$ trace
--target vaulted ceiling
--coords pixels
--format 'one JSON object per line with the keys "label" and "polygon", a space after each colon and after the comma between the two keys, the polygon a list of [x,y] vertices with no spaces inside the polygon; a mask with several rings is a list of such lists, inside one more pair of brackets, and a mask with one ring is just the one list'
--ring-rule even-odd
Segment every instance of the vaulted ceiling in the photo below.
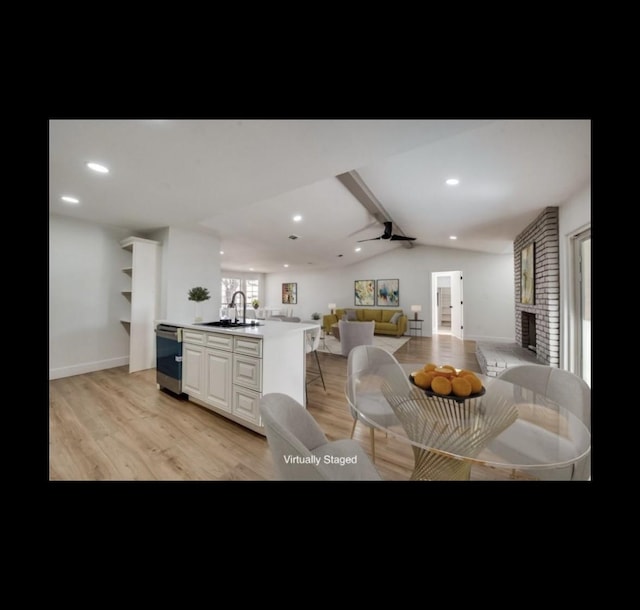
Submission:
{"label": "vaulted ceiling", "polygon": [[[362,205],[336,176],[355,170],[398,230],[417,238],[414,243],[498,253],[511,252],[513,239],[545,206],[558,205],[589,184],[591,168],[590,120],[573,120],[100,120],[50,120],[50,212],[128,228],[140,233],[166,226],[178,226],[213,233],[221,239],[222,263],[225,269],[265,272],[280,271],[285,263],[292,270],[343,266],[403,245],[385,240],[356,242],[381,235],[385,227]],[[109,167],[108,174],[96,174],[85,166],[91,160]],[[80,200],[79,204],[68,204],[59,199],[68,194]],[[450,187],[444,181],[456,177],[460,183]]]}

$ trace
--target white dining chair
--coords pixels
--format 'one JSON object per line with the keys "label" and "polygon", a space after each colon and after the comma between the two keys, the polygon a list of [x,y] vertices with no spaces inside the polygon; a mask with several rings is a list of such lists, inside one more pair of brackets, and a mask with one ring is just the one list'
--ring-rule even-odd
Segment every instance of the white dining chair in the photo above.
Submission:
{"label": "white dining chair", "polygon": [[[526,364],[507,368],[499,374],[497,378],[528,389],[549,399],[568,410],[580,420],[591,433],[591,389],[582,378],[568,371],[546,365]],[[591,452],[583,460],[569,467],[553,470],[530,471],[542,480],[588,480],[591,475]]]}
{"label": "white dining chair", "polygon": [[[404,370],[393,355],[380,347],[369,345],[359,345],[349,351],[347,366],[348,377],[346,391],[350,403],[349,409],[354,421],[351,433],[352,439],[359,420],[370,428],[371,451],[373,461],[375,462],[375,427],[368,419],[384,427],[395,425],[400,423],[394,412],[381,391],[382,386],[386,381],[397,394],[407,394],[411,392],[412,387]],[[368,380],[367,386],[371,391],[358,391],[358,383],[362,388],[364,377]]]}
{"label": "white dining chair", "polygon": [[348,439],[329,441],[311,414],[299,403],[290,396],[280,393],[268,393],[261,398],[259,406],[268,444],[271,452],[278,478],[284,480],[381,480],[380,475],[362,447],[355,441]]}

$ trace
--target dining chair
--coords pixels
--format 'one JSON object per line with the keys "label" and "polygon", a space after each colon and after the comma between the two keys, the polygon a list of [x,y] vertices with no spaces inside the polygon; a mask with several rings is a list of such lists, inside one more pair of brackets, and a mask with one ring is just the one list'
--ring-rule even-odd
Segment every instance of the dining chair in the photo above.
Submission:
{"label": "dining chair", "polygon": [[306,373],[305,394],[306,395],[308,385],[319,379],[321,379],[323,387],[326,393],[326,387],[318,353],[318,349],[321,337],[322,331],[321,327],[319,326],[305,332],[305,350],[306,354],[314,353],[316,362],[317,369],[307,369]]}
{"label": "dining chair", "polygon": [[[566,370],[539,364],[526,364],[507,368],[497,375],[497,378],[523,387],[548,398],[568,410],[584,423],[587,428],[591,433],[591,391],[589,385],[580,377]],[[588,480],[591,475],[591,453],[586,458],[569,467],[553,470],[544,470],[534,471],[537,477],[543,479],[557,479]]]}
{"label": "dining chair", "polygon": [[[382,386],[386,381],[396,394],[409,394],[412,388],[407,375],[393,355],[380,347],[369,345],[361,345],[355,347],[349,352],[347,366],[347,378],[346,393],[350,402],[349,409],[354,421],[351,433],[352,439],[358,420],[370,427],[371,453],[373,462],[375,462],[375,426],[366,419],[385,427],[400,423],[394,412],[381,391]],[[367,389],[363,391],[365,377]]]}
{"label": "dining chair", "polygon": [[348,439],[329,441],[311,414],[299,403],[288,395],[280,393],[268,393],[261,397],[259,406],[268,443],[273,459],[278,478],[282,480],[381,480],[380,475],[362,447],[355,441]]}
{"label": "dining chair", "polygon": [[354,347],[362,345],[373,345],[374,341],[375,321],[360,322],[339,320],[338,325],[342,356],[347,357]]}

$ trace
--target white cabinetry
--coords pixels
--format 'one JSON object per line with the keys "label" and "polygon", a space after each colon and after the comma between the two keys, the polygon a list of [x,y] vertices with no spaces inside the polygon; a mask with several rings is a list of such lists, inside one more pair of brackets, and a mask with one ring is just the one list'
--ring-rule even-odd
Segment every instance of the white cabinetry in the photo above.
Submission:
{"label": "white cabinetry", "polygon": [[205,397],[205,348],[200,345],[195,345],[188,343],[183,337],[182,384],[182,391],[193,397],[201,399]]}
{"label": "white cabinetry", "polygon": [[262,339],[251,337],[240,337],[228,334],[203,332],[184,329],[183,334],[183,391],[197,402],[254,430],[261,431],[262,426],[259,411],[259,399],[262,394]]}
{"label": "white cabinetry", "polygon": [[131,253],[131,262],[121,270],[128,278],[125,288],[120,292],[130,302],[129,315],[121,320],[128,330],[130,339],[129,356],[129,373],[155,367],[155,344],[154,321],[156,317],[159,290],[158,285],[160,242],[136,237],[129,237],[120,242],[121,247]]}

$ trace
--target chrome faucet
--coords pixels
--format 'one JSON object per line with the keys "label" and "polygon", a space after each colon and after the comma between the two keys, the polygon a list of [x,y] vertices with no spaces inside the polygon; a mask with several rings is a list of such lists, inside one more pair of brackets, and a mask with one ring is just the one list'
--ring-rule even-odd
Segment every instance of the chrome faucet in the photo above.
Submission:
{"label": "chrome faucet", "polygon": [[[230,301],[229,307],[233,307],[235,311],[235,301],[236,295],[240,294],[242,296],[243,300],[243,311],[242,322],[246,324],[246,297],[245,293],[239,290],[235,292],[234,292],[232,296],[231,303]],[[236,323],[237,321],[237,316],[235,321]]]}

